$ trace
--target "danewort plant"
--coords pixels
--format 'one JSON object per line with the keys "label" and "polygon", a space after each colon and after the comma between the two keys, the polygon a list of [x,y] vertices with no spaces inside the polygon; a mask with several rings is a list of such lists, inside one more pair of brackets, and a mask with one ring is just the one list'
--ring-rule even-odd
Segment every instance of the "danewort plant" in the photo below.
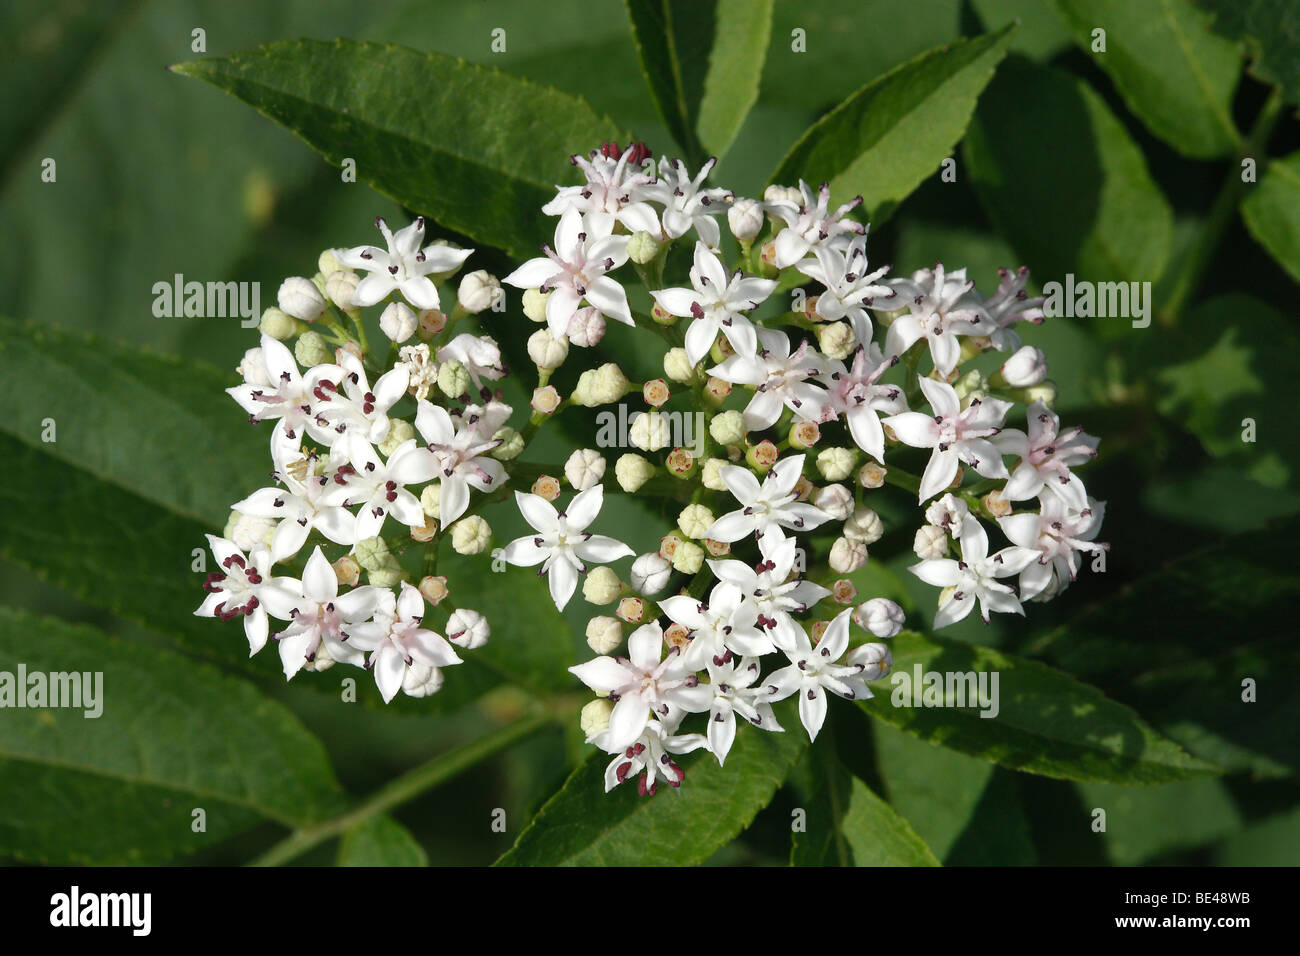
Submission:
{"label": "danewort plant", "polygon": [[[656,159],[646,143],[607,143],[571,159],[583,181],[562,187],[540,211],[556,218],[553,242],[502,280],[522,292],[522,313],[493,323],[495,334],[525,336],[537,377],[531,412],[519,428],[498,384],[508,375],[497,341],[477,324],[505,294],[499,279],[479,269],[455,279],[473,251],[426,241],[423,217],[396,231],[376,220],[386,245],[325,250],[314,278],[287,277],[230,394],[255,424],[268,422],[275,483],[235,503],[225,537],[208,536],[220,569],[209,574],[199,615],[241,620],[253,654],[274,639],[287,677],[341,663],[371,670],[384,700],[437,693],[447,668],[490,639],[490,614],[454,603],[456,583],[430,574],[412,585],[399,557],[415,542],[432,568],[442,546],[468,556],[493,548],[493,530],[475,510],[498,491],[510,491],[531,531],[499,549],[504,563],[538,570],[560,610],[582,589],[592,605],[618,604],[617,615],[591,617],[585,632],[596,657],[569,669],[597,696],[581,710],[586,741],[609,755],[606,790],[634,778],[642,795],[684,781],[676,756],[703,748],[723,765],[742,722],[762,732],[784,733],[771,705],[794,697],[803,732],[813,741],[825,723],[829,696],[862,701],[893,664],[887,644],[905,625],[902,607],[883,596],[861,596],[846,575],[865,567],[886,529],[872,502],[894,490],[915,500],[914,574],[937,590],[936,630],[977,613],[1025,613],[1023,602],[1051,600],[1076,579],[1082,556],[1106,548],[1096,541],[1104,511],[1074,470],[1096,456],[1097,439],[1059,422],[1045,354],[1020,340],[1018,324],[1043,322],[1042,299],[1026,294],[1027,270],[1003,270],[986,296],[964,270],[935,266],[897,278],[869,263],[860,196],[835,207],[828,185],[769,186],[759,201],[707,183],[714,159],[691,171],[681,159]],[[611,406],[639,393],[642,403],[613,469],[597,447],[575,449],[559,475],[511,489],[512,465],[566,408]],[[655,478],[672,501],[686,500],[656,551],[643,554],[596,530],[607,483],[626,494],[653,495]],[[547,383],[555,370],[601,342],[608,320],[640,328],[659,346],[665,379],[632,383],[615,362],[585,368],[567,397]],[[701,453],[674,445],[665,406],[675,385],[707,418]],[[754,313],[780,289],[799,286],[799,307],[759,319]],[[650,315],[633,312],[623,282],[638,278],[655,302]],[[363,310],[375,309],[385,340],[370,348]],[[972,366],[990,350],[1006,355],[990,376]],[[275,572],[310,547],[301,575]],[[834,528],[829,548],[813,549],[810,533]],[[634,556],[627,585],[607,567]],[[992,551],[990,530],[1007,541]]]}

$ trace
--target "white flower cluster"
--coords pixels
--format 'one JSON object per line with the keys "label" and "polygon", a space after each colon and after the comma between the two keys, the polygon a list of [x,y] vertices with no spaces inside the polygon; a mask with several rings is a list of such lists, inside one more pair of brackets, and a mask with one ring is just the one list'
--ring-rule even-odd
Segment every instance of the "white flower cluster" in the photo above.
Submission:
{"label": "white flower cluster", "polygon": [[[902,630],[903,609],[883,597],[861,603],[849,578],[819,584],[803,577],[807,555],[799,540],[827,524],[839,528],[825,556],[831,575],[858,571],[885,529],[864,496],[888,483],[906,488],[926,506],[914,574],[941,589],[935,627],[961,620],[977,602],[986,621],[991,610],[1023,613],[1021,600],[1053,597],[1076,575],[1079,553],[1105,548],[1093,542],[1103,515],[1071,468],[1094,457],[1097,442],[1077,429],[1060,430],[1042,352],[1020,343],[1016,323],[1043,321],[1042,300],[1026,296],[1027,272],[1004,272],[993,296],[983,297],[962,270],[928,269],[896,279],[867,265],[867,227],[848,217],[861,199],[832,208],[828,187],[769,188],[760,202],[704,186],[712,161],[692,177],[680,161],[653,163],[643,145],[607,146],[575,161],[587,182],[561,189],[543,211],[559,217],[554,245],[504,279],[535,297],[532,318],[547,321],[545,348],[529,349],[543,379],[565,359],[565,338],[587,344],[606,319],[668,329],[664,375],[692,391],[692,407],[710,409],[706,455],[698,462],[653,414],[670,398],[665,381],[646,383],[642,394],[651,411],[636,420],[628,441],[646,454],[623,454],[614,471],[620,488],[634,494],[658,474],[695,482],[695,491],[659,550],[637,557],[626,585],[607,567],[589,573],[582,592],[591,604],[618,604],[616,615],[592,618],[586,635],[597,657],[571,670],[599,696],[582,711],[587,740],[611,755],[606,789],[635,777],[642,793],[684,779],[674,755],[704,748],[723,764],[735,739],[737,716],[762,730],[781,732],[772,704],[796,696],[800,721],[811,739],[823,725],[829,694],[853,700],[872,696],[866,683],[888,674],[893,656],[881,642]],[[543,566],[558,607],[570,600],[588,560],[608,562],[631,550],[609,539],[584,537],[606,464],[595,451],[583,450],[564,469],[577,494],[566,517],[535,496],[518,494],[519,507],[538,534],[507,547],[508,562]],[[580,378],[571,402],[589,407],[620,400],[631,387],[616,366]],[[635,317],[616,274],[630,261],[654,299],[651,317]],[[660,281],[669,248],[693,230],[687,286]],[[776,290],[816,283],[789,312],[758,320],[753,314]],[[904,445],[932,451],[919,478],[894,467],[892,450]],[[992,375],[962,368],[992,349],[1012,353]],[[1012,544],[991,555],[982,519],[996,521]],[[739,268],[726,266],[720,221],[724,217],[739,250]],[[1026,407],[1027,431],[1004,427],[1017,403]],[[691,714],[705,715],[704,733],[682,732]],[[754,548],[752,560],[723,559],[735,545]],[[842,434],[850,443],[816,449],[824,434]],[[675,572],[682,575],[676,592],[655,602]],[[787,328],[815,334],[794,345]],[[1019,501],[1034,502],[1034,510],[1012,513]],[[763,673],[768,654],[781,662]]]}
{"label": "white flower cluster", "polygon": [[[442,313],[438,285],[455,274],[472,252],[437,243],[425,246],[423,218],[394,233],[379,219],[386,248],[368,246],[323,252],[315,278],[291,277],[280,288],[278,307],[263,315],[261,344],[246,353],[238,369],[244,383],[228,390],[254,423],[269,421],[274,483],[235,503],[224,537],[208,536],[219,570],[207,575],[207,597],[195,614],[230,619],[242,616],[251,654],[275,638],[287,679],[303,669],[321,670],[339,662],[370,668],[385,702],[400,692],[425,697],[442,687],[442,668],[461,662],[453,645],[470,650],[487,642],[490,626],[479,611],[452,607],[445,578],[429,576],[412,586],[390,545],[432,541],[449,527],[454,549],[468,555],[486,550],[491,532],[483,518],[470,513],[472,492],[494,492],[506,478],[501,462],[492,456],[515,433],[505,425],[512,411],[483,382],[504,376],[499,348],[490,337],[449,333],[458,318],[488,309],[502,292],[496,280],[482,271],[462,278],[452,316]],[[378,324],[389,341],[390,368],[369,365],[361,309],[384,303]],[[311,550],[298,574],[274,575],[275,565],[292,565],[310,544]],[[430,626],[429,604],[447,615],[439,631]],[[393,411],[408,395],[414,414],[403,419]],[[385,539],[390,519],[410,536]],[[321,547],[341,552],[331,564]],[[288,624],[272,635],[271,618]],[[297,338],[293,351],[282,340]],[[355,339],[343,323],[354,323]]]}

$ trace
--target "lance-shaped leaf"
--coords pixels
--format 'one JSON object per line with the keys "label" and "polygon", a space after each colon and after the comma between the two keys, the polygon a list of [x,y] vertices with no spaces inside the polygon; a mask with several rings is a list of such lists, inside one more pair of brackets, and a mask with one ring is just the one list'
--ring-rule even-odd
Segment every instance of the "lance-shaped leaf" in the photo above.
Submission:
{"label": "lance-shaped leaf", "polygon": [[497,865],[698,865],[740,833],[769,802],[807,746],[807,738],[796,721],[782,720],[786,733],[772,733],[741,726],[724,768],[704,751],[679,760],[686,777],[678,792],[662,784],[654,797],[639,797],[635,780],[604,793],[604,769],[613,758],[600,753],[589,758],[544,805]]}
{"label": "lance-shaped leaf", "polygon": [[930,51],[864,86],[807,130],[774,171],[769,182],[792,186],[800,178],[814,185],[828,180],[833,196],[842,201],[861,194],[870,220],[880,219],[907,197],[926,177],[936,172],[965,132],[977,100],[1005,53],[1015,25],[1010,25],[999,31]]}
{"label": "lance-shaped leaf", "polygon": [[773,0],[626,0],[643,70],[655,103],[666,126],[694,164],[700,162],[708,152],[721,157],[730,146],[757,98],[771,30]]}
{"label": "lance-shaped leaf", "polygon": [[1300,151],[1269,163],[1257,186],[1252,186],[1241,207],[1242,216],[1252,235],[1296,281],[1300,283]]}
{"label": "lance-shaped leaf", "polygon": [[623,132],[581,99],[505,73],[442,54],[340,39],[328,42],[309,40],[272,43],[253,51],[177,65],[174,71],[210,82],[292,130],[336,166],[353,159],[358,178],[411,209],[478,242],[503,248],[518,258],[530,258],[551,234],[539,208],[553,196],[555,184],[568,181],[567,157],[596,148],[602,141],[625,139]]}
{"label": "lance-shaped leaf", "polygon": [[386,814],[379,814],[369,818],[346,832],[340,843],[337,862],[339,866],[366,867],[422,867],[428,865],[427,853],[406,828]]}
{"label": "lance-shaped leaf", "polygon": [[926,740],[1015,769],[1064,779],[1132,784],[1160,783],[1217,773],[1217,767],[1193,757],[1145,723],[1133,710],[1106,697],[1102,692],[1048,666],[978,645],[904,631],[893,642],[895,672],[872,688],[877,696],[860,704],[870,714]]}
{"label": "lance-shaped leaf", "polygon": [[[1225,155],[1241,140],[1232,118],[1232,101],[1241,67],[1237,45],[1214,33],[1209,26],[1210,16],[1193,5],[1192,0],[1159,0],[1141,5],[1121,0],[1056,0],[1056,7],[1082,50],[1110,76],[1128,106],[1155,134],[1188,157],[1211,158]],[[1104,39],[1097,36],[1098,29],[1104,31]]]}
{"label": "lance-shaped leaf", "polygon": [[[94,629],[0,607],[0,697],[5,707],[0,729],[0,852],[48,862],[158,862],[172,855],[192,851],[263,818],[295,828],[324,819],[342,810],[345,802],[321,745],[285,707],[263,696],[251,685],[162,649],[123,642]],[[46,692],[81,685],[80,707],[35,708],[36,674],[45,675]],[[65,683],[53,674],[78,675]],[[17,694],[29,706],[17,707]]]}

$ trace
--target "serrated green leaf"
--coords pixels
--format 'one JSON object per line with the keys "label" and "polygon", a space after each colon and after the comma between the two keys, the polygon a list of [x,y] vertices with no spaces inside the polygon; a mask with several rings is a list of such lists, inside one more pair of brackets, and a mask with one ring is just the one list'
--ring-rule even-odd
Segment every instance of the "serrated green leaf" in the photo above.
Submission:
{"label": "serrated green leaf", "polygon": [[1224,36],[1244,42],[1252,60],[1251,72],[1266,83],[1281,85],[1288,102],[1300,103],[1300,8],[1291,0],[1196,0],[1197,4],[1214,15],[1213,29]]}
{"label": "serrated green leaf", "polygon": [[338,866],[359,867],[423,867],[428,865],[427,853],[406,828],[384,813],[370,817],[345,833],[341,840],[337,862]]}
{"label": "serrated green leaf", "polygon": [[1033,271],[1038,282],[1064,282],[1067,272],[1087,281],[1156,281],[1164,271],[1171,248],[1172,214],[1168,203],[1150,176],[1143,155],[1097,93],[1071,75],[1010,56],[982,97],[963,148],[968,174],[991,219]]}
{"label": "serrated green leaf", "polygon": [[662,785],[654,797],[640,797],[634,780],[604,793],[604,772],[611,758],[601,753],[589,758],[542,808],[497,865],[571,865],[658,866],[699,864],[741,832],[768,803],[806,747],[808,740],[796,723],[784,733],[769,733],[741,726],[725,767],[719,767],[711,754],[698,753],[679,761],[687,775],[679,791]]}
{"label": "serrated green leaf", "polygon": [[964,134],[977,100],[1006,52],[1014,25],[996,32],[933,50],[870,82],[809,128],[790,150],[770,178],[770,182],[788,185],[802,179],[813,185],[828,180],[834,197],[862,196],[869,220],[877,220],[890,212],[928,176],[935,172]]}
{"label": "serrated green leaf", "polygon": [[[1226,155],[1241,141],[1232,118],[1232,102],[1241,68],[1237,45],[1215,34],[1209,27],[1210,18],[1189,0],[1156,0],[1142,4],[1116,0],[1055,0],[1055,5],[1083,51],[1110,76],[1128,106],[1153,133],[1187,156],[1204,159]],[[1095,50],[1093,30],[1105,30],[1105,50]]]}
{"label": "serrated green leaf", "polygon": [[1242,216],[1252,235],[1296,281],[1300,283],[1300,151],[1287,157],[1271,161],[1257,185],[1248,187],[1250,191],[1241,204]]}
{"label": "serrated green leaf", "polygon": [[[860,704],[869,714],[923,739],[1013,769],[1065,779],[1134,784],[1169,782],[1216,773],[1216,767],[1187,754],[1176,744],[1151,729],[1133,710],[1106,697],[1102,692],[1046,665],[981,646],[905,631],[892,641],[896,668],[886,682],[879,682],[875,697]],[[938,674],[941,688],[949,675],[961,675],[987,673],[987,689],[997,708],[996,716],[982,717],[979,702],[967,699],[961,708],[955,700],[936,706],[922,706],[928,674]],[[991,692],[994,673],[999,680],[996,695]],[[946,701],[942,688],[932,700]]]}
{"label": "serrated green leaf", "polygon": [[538,245],[551,237],[539,208],[553,197],[555,183],[565,181],[568,156],[595,148],[604,140],[624,140],[622,131],[577,97],[447,55],[339,39],[332,42],[308,40],[271,43],[253,51],[176,65],[174,71],[210,82],[292,130],[335,165],[353,158],[358,178],[411,209],[426,215],[441,225],[525,259],[534,255]]}
{"label": "serrated green leaf", "polygon": [[[321,745],[285,707],[264,697],[253,686],[165,650],[129,644],[87,627],[0,607],[0,670],[16,676],[21,663],[29,674],[60,672],[99,673],[100,716],[88,719],[83,708],[6,708],[0,724],[0,757],[8,766],[0,788],[5,792],[23,783],[30,769],[36,792],[64,792],[65,796],[42,807],[29,798],[0,801],[0,852],[49,861],[156,862],[174,853],[190,851],[259,817],[291,826],[311,824],[339,812],[345,802]],[[101,796],[104,802],[83,804],[78,812],[94,816],[94,828],[79,825],[66,830],[52,824],[67,798]],[[192,810],[211,808],[207,834],[192,831]]]}

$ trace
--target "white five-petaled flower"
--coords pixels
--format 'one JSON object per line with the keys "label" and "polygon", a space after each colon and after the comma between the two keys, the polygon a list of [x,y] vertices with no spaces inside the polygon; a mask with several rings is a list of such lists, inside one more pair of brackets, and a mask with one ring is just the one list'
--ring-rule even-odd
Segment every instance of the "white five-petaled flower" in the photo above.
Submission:
{"label": "white five-petaled flower", "polygon": [[675,646],[664,656],[663,630],[656,621],[641,627],[628,636],[628,657],[601,656],[568,669],[593,691],[608,694],[613,707],[603,745],[612,751],[633,745],[646,729],[652,715],[674,729],[685,714],[709,710],[713,694],[708,685],[701,685],[694,668],[687,663]]}
{"label": "white five-petaled flower", "polygon": [[440,525],[444,528],[462,516],[468,507],[471,487],[483,492],[493,490],[505,476],[502,464],[486,455],[501,442],[495,439],[486,439],[472,423],[456,428],[450,415],[444,408],[422,400],[417,403],[416,429],[427,444],[427,452],[432,456],[432,471],[440,481],[439,514]]}
{"label": "white five-petaled flower", "polygon": [[846,608],[831,621],[821,639],[814,648],[803,627],[796,624],[792,629],[793,645],[782,649],[791,663],[767,677],[763,684],[764,697],[769,703],[797,695],[800,719],[811,740],[815,739],[824,722],[827,710],[827,691],[850,700],[868,699],[873,696],[862,676],[864,665],[838,663],[848,649],[850,618],[853,608]]}
{"label": "white five-petaled flower", "polygon": [[869,348],[858,348],[850,370],[838,361],[830,361],[822,378],[829,391],[828,405],[832,417],[844,416],[855,443],[882,464],[884,459],[884,435],[879,414],[896,415],[907,410],[907,403],[900,387],[879,383],[879,379],[898,359],[887,361],[873,342]]}
{"label": "white five-petaled flower", "polygon": [[607,753],[616,754],[605,771],[605,793],[632,777],[638,777],[638,792],[643,796],[656,794],[658,780],[662,779],[675,789],[680,786],[686,773],[671,757],[708,747],[706,736],[697,733],[677,735],[663,721],[651,720],[638,739],[625,747],[612,747],[608,743],[611,736],[609,729],[597,734],[589,741]]}
{"label": "white five-petaled flower", "polygon": [[934,268],[919,270],[909,279],[900,279],[889,282],[900,294],[899,306],[906,305],[909,311],[893,320],[886,337],[885,353],[890,356],[900,356],[922,337],[926,340],[936,369],[941,376],[949,376],[961,359],[961,345],[957,337],[989,335],[995,328],[977,294],[973,294],[974,283],[967,280],[965,268],[947,273],[940,262]]}
{"label": "white five-petaled flower", "polygon": [[795,263],[798,270],[826,287],[817,297],[815,311],[823,319],[833,322],[848,317],[859,345],[871,343],[873,328],[866,309],[891,310],[902,306],[895,288],[879,281],[890,269],[889,265],[869,272],[865,248],[868,235],[864,233],[853,238],[845,252],[841,253],[825,245],[814,246],[812,250],[814,257]]}
{"label": "white five-petaled flower", "polygon": [[757,338],[755,329],[743,312],[756,308],[776,287],[776,281],[746,276],[738,270],[729,277],[719,258],[702,241],[696,243],[690,277],[693,288],[670,288],[652,292],[655,301],[667,312],[676,316],[693,318],[684,338],[688,361],[694,366],[709,353],[720,331],[725,335],[739,356],[753,357],[757,349]]}
{"label": "white five-petaled flower", "polygon": [[387,436],[389,428],[388,410],[405,394],[409,384],[409,369],[404,365],[399,365],[380,376],[372,389],[368,381],[362,361],[351,352],[339,349],[339,364],[344,373],[342,380],[343,395],[323,387],[325,398],[317,407],[316,425],[323,430],[332,428],[338,435],[350,430],[372,443],[382,442]]}
{"label": "white five-petaled flower", "polygon": [[712,250],[718,250],[720,242],[720,227],[713,217],[725,211],[734,196],[730,190],[718,188],[703,188],[703,184],[717,161],[715,157],[708,159],[693,179],[681,159],[670,160],[665,157],[659,161],[659,179],[644,190],[646,196],[663,204],[662,222],[664,236],[670,239],[679,238],[694,226],[700,241]]}
{"label": "white five-petaled flower", "polygon": [[544,256],[528,260],[502,281],[522,289],[536,288],[550,293],[546,303],[546,316],[549,330],[557,338],[566,334],[571,320],[584,300],[604,314],[628,325],[634,325],[624,288],[606,273],[626,263],[629,235],[600,234],[576,209],[568,209],[561,217],[555,232],[555,249],[544,245]]}
{"label": "white five-petaled flower", "polygon": [[1014,274],[1004,268],[998,270],[1000,282],[997,291],[985,300],[984,307],[993,326],[990,336],[993,346],[1000,351],[1017,351],[1021,346],[1021,340],[1013,325],[1024,320],[1033,324],[1041,324],[1045,317],[1043,307],[1046,297],[1029,297],[1025,289],[1029,276],[1029,270],[1022,265]]}
{"label": "white five-petaled flower", "polygon": [[774,264],[779,268],[786,268],[801,260],[814,248],[821,245],[829,245],[833,248],[845,248],[852,236],[865,234],[866,226],[844,217],[862,203],[862,197],[858,196],[833,211],[829,209],[829,184],[823,181],[815,195],[809,186],[801,180],[798,187],[802,198],[800,204],[785,200],[778,200],[767,203],[769,210],[788,224],[774,239]]}
{"label": "white five-petaled flower", "polygon": [[921,479],[918,500],[924,502],[949,486],[956,477],[960,462],[964,462],[982,476],[990,478],[1007,478],[1008,474],[999,449],[989,438],[1000,433],[1004,418],[1012,403],[993,398],[973,399],[964,411],[955,390],[950,385],[922,376],[920,386],[933,411],[933,416],[918,412],[905,412],[888,417],[883,421],[904,444],[920,448],[933,448],[933,453]]}
{"label": "white five-petaled flower", "polygon": [[435,477],[436,465],[433,456],[414,439],[409,439],[393,451],[386,462],[381,459],[369,442],[350,434],[343,441],[348,464],[341,467],[332,476],[332,485],[322,498],[323,504],[351,509],[361,505],[355,519],[354,540],[361,541],[379,534],[388,513],[407,527],[420,527],[427,521],[418,499],[404,486],[424,483]]}
{"label": "white five-petaled flower", "polygon": [[275,467],[274,476],[283,486],[262,488],[232,506],[233,510],[255,517],[279,520],[270,547],[272,563],[283,561],[299,552],[313,529],[318,530],[333,542],[349,546],[355,543],[355,520],[352,514],[340,506],[325,505],[323,499],[330,483],[328,476],[315,474],[316,453],[304,454],[290,442],[283,440],[272,443],[272,454]]}
{"label": "white five-petaled flower", "polygon": [[733,355],[721,364],[709,370],[710,374],[730,383],[754,386],[756,390],[743,413],[744,426],[749,430],[759,430],[770,427],[779,419],[783,405],[790,407],[798,418],[817,421],[823,417],[828,396],[824,389],[808,380],[825,373],[826,367],[822,357],[805,341],[791,354],[788,337],[778,330],[758,330],[758,336],[761,347],[754,356]]}
{"label": "white five-petaled flower", "polygon": [[291,678],[305,665],[313,662],[322,647],[329,660],[361,666],[365,659],[360,649],[348,643],[348,627],[368,621],[380,606],[381,596],[386,590],[371,586],[357,587],[339,596],[336,572],[317,546],[306,563],[301,581],[285,580],[298,591],[296,603],[291,610],[289,627],[273,635],[278,644],[284,672],[287,679]]}
{"label": "white five-petaled flower", "polygon": [[546,215],[560,216],[572,210],[582,214],[593,234],[599,236],[612,234],[615,222],[622,223],[630,233],[645,232],[658,237],[660,228],[654,209],[644,200],[652,196],[651,190],[655,181],[652,172],[646,172],[642,166],[649,153],[638,143],[623,151],[611,144],[599,151],[592,151],[588,157],[571,155],[571,163],[580,168],[587,182],[579,186],[557,187],[557,195],[541,209]]}
{"label": "white five-petaled flower", "polygon": [[1009,501],[1026,500],[1037,496],[1044,488],[1061,499],[1072,510],[1079,511],[1086,507],[1087,496],[1082,482],[1069,468],[1091,461],[1097,454],[1098,438],[1087,435],[1078,425],[1061,431],[1059,417],[1040,401],[1036,401],[1027,409],[1028,433],[1006,428],[994,442],[1003,453],[1017,455],[1020,460],[1000,494]]}
{"label": "white five-petaled flower", "polygon": [[762,538],[771,530],[780,538],[785,537],[782,528],[804,531],[816,528],[830,518],[827,514],[812,505],[798,501],[793,489],[802,473],[805,455],[786,457],[773,465],[761,484],[747,468],[726,465],[719,469],[719,476],[743,508],[718,517],[704,535],[710,539],[723,542],[734,542],[752,533]]}
{"label": "white five-petaled flower", "polygon": [[701,669],[711,662],[720,660],[729,650],[745,656],[761,656],[774,650],[773,644],[756,625],[758,610],[736,585],[725,582],[715,585],[706,602],[687,595],[676,595],[659,602],[662,610],[671,620],[692,630],[691,640],[682,655],[684,663],[695,670]]}
{"label": "white five-petaled flower", "polygon": [[997,579],[1017,575],[1040,555],[1036,550],[1013,545],[989,556],[987,535],[981,523],[972,515],[964,520],[959,540],[962,556],[960,560],[945,558],[926,559],[910,567],[911,572],[927,583],[945,589],[943,598],[934,618],[934,628],[940,628],[964,619],[979,600],[981,618],[988,624],[991,611],[1024,614],[1014,587],[1000,583]]}
{"label": "white five-petaled flower", "polygon": [[249,642],[251,657],[265,645],[269,633],[268,614],[280,620],[288,620],[296,602],[295,582],[288,578],[270,576],[271,559],[268,551],[260,549],[246,555],[228,539],[208,534],[207,539],[221,570],[208,573],[203,586],[208,595],[194,614],[205,617],[217,617],[228,621],[243,614],[245,631]]}
{"label": "white five-petaled flower", "polygon": [[709,561],[709,565],[718,579],[736,586],[754,606],[757,612],[756,625],[768,629],[774,628],[779,620],[804,611],[832,593],[816,583],[792,576],[798,556],[797,538],[766,535],[759,539],[759,549],[763,560],[753,568],[738,560]]}
{"label": "white five-petaled flower", "polygon": [[300,373],[292,352],[282,343],[264,334],[258,354],[260,362],[249,363],[249,357],[240,365],[246,380],[244,384],[225,390],[249,413],[249,421],[277,420],[277,432],[295,444],[301,442],[304,430],[324,444],[332,444],[338,435],[330,429],[321,427],[316,420],[316,410],[321,404],[330,402],[337,394],[337,384],[344,376],[343,368],[332,364],[314,366],[304,375]]}
{"label": "white five-petaled flower", "polygon": [[558,608],[562,611],[576,590],[579,574],[587,570],[586,562],[604,564],[635,553],[630,547],[610,537],[587,532],[586,528],[595,520],[603,504],[603,487],[598,485],[574,495],[566,512],[558,512],[550,502],[538,495],[516,492],[516,501],[522,515],[537,533],[523,536],[509,543],[501,555],[510,564],[529,567],[540,564],[539,574],[547,577],[550,593]]}
{"label": "white five-petaled flower", "polygon": [[369,273],[358,285],[353,296],[353,306],[366,307],[379,303],[398,290],[411,306],[419,310],[438,309],[440,304],[436,286],[429,275],[455,271],[474,251],[454,249],[446,245],[435,243],[421,249],[425,228],[425,218],[420,217],[394,235],[382,217],[376,219],[376,225],[385,239],[387,250],[372,246],[361,246],[339,252],[336,258],[343,267],[365,271]]}
{"label": "white five-petaled flower", "polygon": [[403,685],[410,669],[420,667],[439,668],[461,663],[460,659],[449,643],[438,633],[421,627],[426,602],[418,589],[406,582],[402,582],[400,596],[394,600],[391,590],[381,588],[379,605],[375,611],[373,621],[349,627],[348,638],[350,644],[370,654],[366,666],[374,672],[376,683],[385,702],[390,702]]}
{"label": "white five-petaled flower", "polygon": [[999,524],[1009,540],[1016,545],[1037,552],[1037,559],[1024,566],[1019,579],[1021,600],[1049,600],[1075,580],[1079,569],[1078,555],[1082,552],[1094,553],[1107,550],[1108,544],[1094,542],[1104,519],[1105,504],[1089,497],[1083,510],[1071,510],[1060,497],[1042,493],[1039,498],[1040,513],[1024,512],[1000,518]]}
{"label": "white five-petaled flower", "polygon": [[737,715],[757,727],[772,732],[783,732],[766,697],[765,687],[753,687],[760,675],[758,659],[747,657],[737,660],[730,651],[717,661],[711,661],[708,667],[713,698],[708,714],[707,736],[710,750],[718,760],[719,765],[723,765],[735,738]]}

